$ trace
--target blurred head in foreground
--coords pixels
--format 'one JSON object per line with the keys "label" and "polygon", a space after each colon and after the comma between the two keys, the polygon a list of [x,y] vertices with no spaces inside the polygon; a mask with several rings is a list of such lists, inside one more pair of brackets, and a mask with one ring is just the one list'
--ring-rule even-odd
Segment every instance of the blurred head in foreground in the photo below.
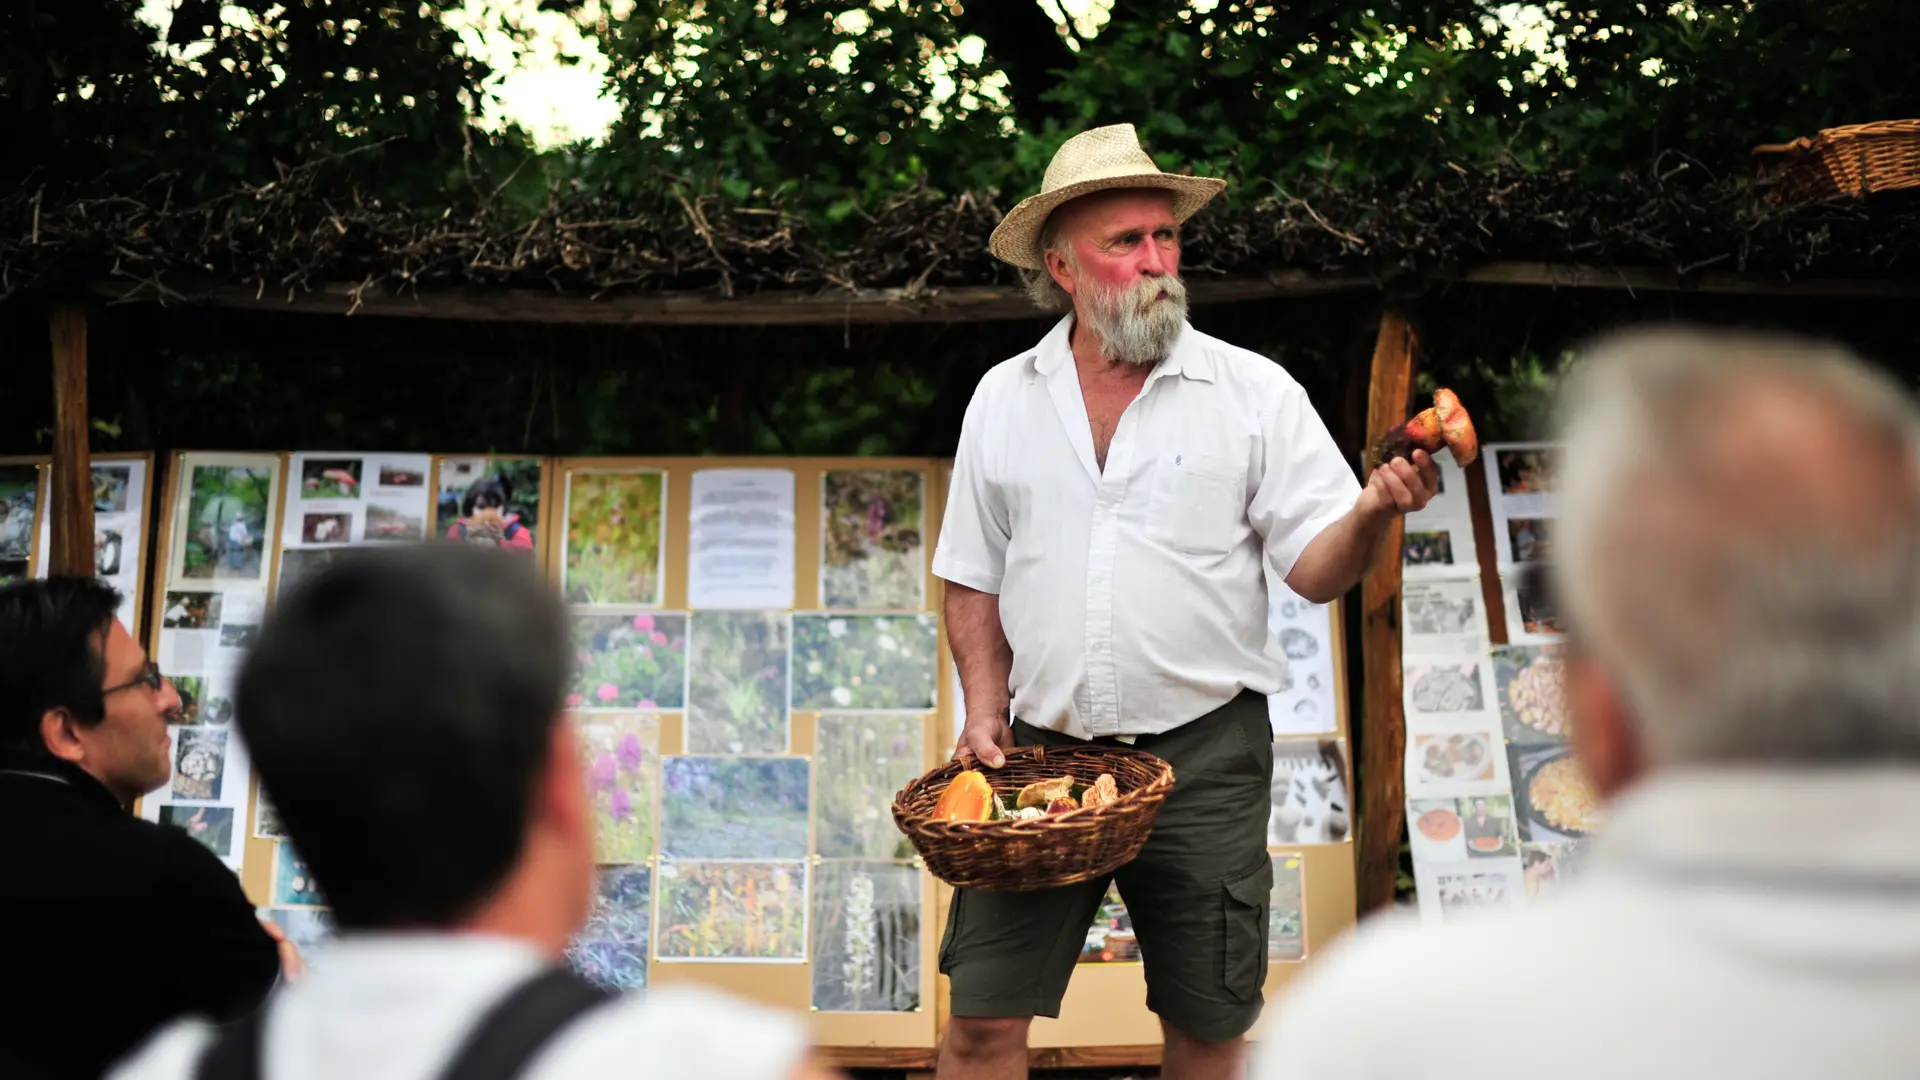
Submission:
{"label": "blurred head in foreground", "polygon": [[1572,634],[1567,689],[1577,748],[1598,791],[1608,797],[1653,770],[1736,764],[1759,768],[1920,761],[1920,418],[1907,391],[1837,347],[1772,336],[1661,330],[1620,334],[1587,351],[1564,387],[1561,421],[1565,452],[1555,585]]}
{"label": "blurred head in foreground", "polygon": [[570,663],[565,610],[524,560],[490,548],[436,546],[353,553],[292,590],[269,614],[241,672],[236,718],[261,779],[344,930],[478,929],[526,939],[557,958],[589,910],[593,874],[590,810],[571,726],[562,717]]}

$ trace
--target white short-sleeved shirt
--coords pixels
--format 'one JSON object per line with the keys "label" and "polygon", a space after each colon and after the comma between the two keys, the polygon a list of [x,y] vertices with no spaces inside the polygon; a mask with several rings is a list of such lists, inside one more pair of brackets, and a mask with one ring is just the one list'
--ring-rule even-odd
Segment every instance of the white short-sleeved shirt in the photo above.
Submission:
{"label": "white short-sleeved shirt", "polygon": [[[522,981],[540,972],[549,962],[530,946],[510,939],[472,935],[363,935],[334,941],[306,976],[271,997],[264,1036],[265,1080],[423,1080],[442,1072],[481,1016]],[[635,994],[597,1009],[562,1030],[528,1063],[527,1080],[599,1080],[619,1076],[701,1077],[705,1080],[787,1080],[800,1065],[810,1043],[803,1020],[701,989],[676,988]],[[168,1027],[108,1074],[110,1080],[190,1080],[214,1030],[205,1021],[185,1020]]]}
{"label": "white short-sleeved shirt", "polygon": [[1206,714],[1245,689],[1267,694],[1279,691],[1286,664],[1268,629],[1267,571],[1283,581],[1311,539],[1354,507],[1360,485],[1300,386],[1276,363],[1185,326],[1171,354],[1157,366],[1117,424],[1103,471],[1098,467],[1070,343],[1072,316],[1067,316],[1033,350],[997,365],[980,382],[967,409],[933,570],[942,579],[1000,596],[999,612],[1012,652],[1012,714],[1027,723],[1082,738],[1163,732]]}

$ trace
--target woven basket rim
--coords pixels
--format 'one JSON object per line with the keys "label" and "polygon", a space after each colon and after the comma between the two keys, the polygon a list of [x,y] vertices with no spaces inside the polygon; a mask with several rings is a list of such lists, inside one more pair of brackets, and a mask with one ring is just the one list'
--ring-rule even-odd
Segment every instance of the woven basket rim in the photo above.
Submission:
{"label": "woven basket rim", "polygon": [[1145,784],[1121,791],[1114,802],[1095,808],[1079,807],[1073,810],[1032,819],[970,822],[949,822],[937,820],[926,814],[910,813],[904,803],[908,794],[950,773],[949,779],[970,768],[990,778],[999,769],[980,765],[971,759],[952,759],[917,777],[894,795],[893,804],[897,822],[911,823],[915,828],[945,832],[961,832],[973,836],[1002,834],[1011,836],[1041,833],[1063,825],[1081,825],[1105,816],[1111,811],[1164,795],[1173,783],[1172,766],[1159,757],[1133,747],[1084,747],[1028,746],[1005,751],[1010,761],[1014,755],[1035,756],[1034,750],[1075,755],[1092,751],[1103,757],[1118,755],[1139,759],[1155,769],[1155,777]]}

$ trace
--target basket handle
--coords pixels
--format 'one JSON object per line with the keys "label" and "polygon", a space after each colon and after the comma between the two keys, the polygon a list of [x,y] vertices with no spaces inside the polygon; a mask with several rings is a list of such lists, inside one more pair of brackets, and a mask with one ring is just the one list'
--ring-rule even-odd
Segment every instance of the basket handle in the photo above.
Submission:
{"label": "basket handle", "polygon": [[1812,146],[1812,140],[1807,137],[1801,137],[1788,143],[1764,144],[1754,147],[1751,153],[1757,156],[1766,155],[1799,154],[1807,152]]}

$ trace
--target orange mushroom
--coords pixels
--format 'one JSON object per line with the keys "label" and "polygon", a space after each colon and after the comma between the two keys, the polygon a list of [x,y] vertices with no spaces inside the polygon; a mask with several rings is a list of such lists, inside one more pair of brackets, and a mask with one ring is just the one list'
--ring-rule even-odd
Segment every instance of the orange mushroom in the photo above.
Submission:
{"label": "orange mushroom", "polygon": [[1433,454],[1444,448],[1451,450],[1456,464],[1464,468],[1477,458],[1478,448],[1477,435],[1467,412],[1453,391],[1443,388],[1434,393],[1434,405],[1387,432],[1376,442],[1373,452],[1373,466],[1377,467],[1396,457],[1410,458],[1416,448]]}
{"label": "orange mushroom", "polygon": [[936,804],[933,815],[935,819],[953,822],[978,822],[988,820],[991,813],[993,795],[990,785],[978,771],[964,769],[947,787]]}

